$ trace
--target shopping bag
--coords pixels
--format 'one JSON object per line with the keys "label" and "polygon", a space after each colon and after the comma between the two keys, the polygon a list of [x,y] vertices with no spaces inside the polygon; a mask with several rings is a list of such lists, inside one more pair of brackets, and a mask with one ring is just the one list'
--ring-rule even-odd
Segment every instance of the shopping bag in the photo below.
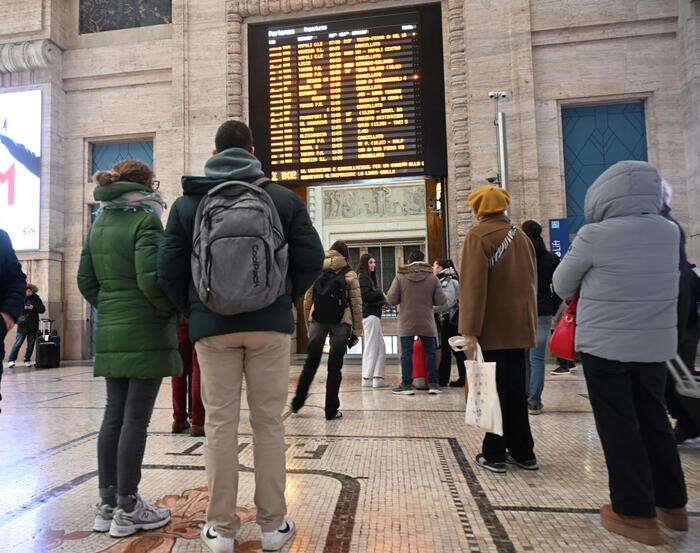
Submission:
{"label": "shopping bag", "polygon": [[485,362],[481,348],[477,344],[477,349],[475,359],[466,361],[466,373],[469,384],[465,418],[465,422],[469,425],[494,434],[503,435],[502,418],[501,408],[497,390],[496,377],[496,362]]}

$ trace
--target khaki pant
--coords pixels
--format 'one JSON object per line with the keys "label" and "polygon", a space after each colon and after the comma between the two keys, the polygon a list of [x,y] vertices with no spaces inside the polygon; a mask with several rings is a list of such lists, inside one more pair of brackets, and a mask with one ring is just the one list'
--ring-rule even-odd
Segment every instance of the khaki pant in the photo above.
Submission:
{"label": "khaki pant", "polygon": [[245,373],[247,398],[254,438],[255,494],[254,498],[257,509],[257,522],[264,531],[273,531],[280,527],[287,510],[284,495],[286,483],[284,429],[282,416],[287,398],[290,356],[290,336],[276,332],[244,332],[204,338],[195,343],[201,370],[201,393],[206,412],[205,429],[206,434],[205,461],[210,500],[207,512],[207,520],[221,536],[234,538],[240,526],[240,519],[236,514],[238,479],[238,430],[242,381]]}

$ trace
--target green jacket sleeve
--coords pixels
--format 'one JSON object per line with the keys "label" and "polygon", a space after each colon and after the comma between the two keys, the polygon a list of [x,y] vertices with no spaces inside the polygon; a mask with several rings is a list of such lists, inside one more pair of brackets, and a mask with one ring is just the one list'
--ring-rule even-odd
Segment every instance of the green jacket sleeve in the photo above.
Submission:
{"label": "green jacket sleeve", "polygon": [[324,258],[324,251],[319,237],[311,221],[307,210],[301,199],[295,196],[293,205],[294,213],[290,223],[287,239],[289,246],[289,273],[292,279],[292,298],[295,303],[304,294],[320,275],[322,271]]}
{"label": "green jacket sleeve", "polygon": [[180,199],[177,199],[171,208],[165,230],[158,252],[157,266],[158,284],[171,301],[179,310],[188,315],[190,310],[188,289],[191,277],[190,259],[191,251],[191,239],[188,230],[184,228],[180,215]]}
{"label": "green jacket sleeve", "polygon": [[94,307],[98,307],[98,296],[100,285],[94,270],[90,249],[90,239],[91,233],[88,233],[81,255],[77,278],[78,287],[84,298]]}
{"label": "green jacket sleeve", "polygon": [[138,287],[152,305],[159,311],[168,314],[174,311],[171,303],[158,285],[156,273],[158,250],[163,231],[161,222],[155,214],[149,214],[138,226],[136,233],[134,258],[137,283]]}

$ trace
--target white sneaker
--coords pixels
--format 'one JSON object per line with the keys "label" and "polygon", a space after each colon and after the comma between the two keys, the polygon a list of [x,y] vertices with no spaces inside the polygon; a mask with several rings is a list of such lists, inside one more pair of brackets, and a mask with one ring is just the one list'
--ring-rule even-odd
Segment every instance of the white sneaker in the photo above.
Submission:
{"label": "white sneaker", "polygon": [[144,502],[138,494],[136,496],[137,502],[132,512],[128,513],[120,506],[115,509],[110,528],[110,536],[117,538],[129,536],[135,533],[139,530],[150,530],[160,528],[168,524],[171,517],[170,510],[166,508],[159,508]]}
{"label": "white sneaker", "polygon": [[101,503],[97,505],[97,511],[93,527],[93,531],[98,532],[106,532],[110,530],[111,524],[116,507],[113,507],[107,504]]}
{"label": "white sneaker", "polygon": [[8,361],[7,368],[14,368],[16,364],[14,361],[10,361],[9,363]]}
{"label": "white sneaker", "polygon": [[32,363],[30,362],[24,362],[23,366],[26,367],[31,367],[32,365]]}
{"label": "white sneaker", "polygon": [[290,518],[285,517],[282,525],[276,531],[270,532],[262,532],[262,548],[263,552],[278,551],[286,544],[294,539],[295,533],[295,524]]}
{"label": "white sneaker", "polygon": [[373,381],[373,387],[376,388],[382,388],[389,387],[389,384],[382,378],[374,378]]}
{"label": "white sneaker", "polygon": [[368,378],[362,377],[362,387],[371,387],[372,385],[372,378]]}
{"label": "white sneaker", "polygon": [[206,523],[202,529],[200,537],[204,544],[214,553],[234,553],[234,538],[227,538],[219,535],[209,523]]}

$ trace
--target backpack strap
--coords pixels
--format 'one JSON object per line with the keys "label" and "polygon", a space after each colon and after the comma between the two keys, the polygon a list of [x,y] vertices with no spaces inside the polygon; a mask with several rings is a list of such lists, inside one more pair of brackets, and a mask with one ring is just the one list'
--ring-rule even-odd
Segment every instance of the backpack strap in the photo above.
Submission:
{"label": "backpack strap", "polygon": [[489,269],[494,269],[493,268],[508,248],[515,236],[517,231],[517,227],[512,224],[510,229],[503,240],[498,247],[496,251],[489,260],[488,265]]}

